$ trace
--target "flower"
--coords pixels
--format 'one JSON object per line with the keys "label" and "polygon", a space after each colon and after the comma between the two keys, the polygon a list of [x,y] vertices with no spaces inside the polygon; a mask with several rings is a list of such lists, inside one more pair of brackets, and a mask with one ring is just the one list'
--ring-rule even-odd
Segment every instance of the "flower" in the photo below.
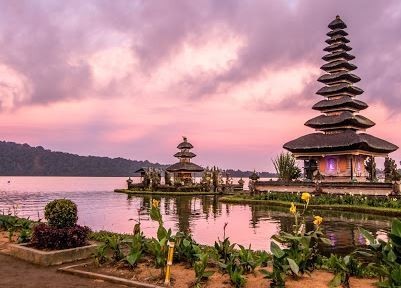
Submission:
{"label": "flower", "polygon": [[160,201],[159,201],[155,199],[153,199],[152,201],[152,205],[155,209],[156,208],[159,206]]}
{"label": "flower", "polygon": [[295,214],[296,212],[296,207],[292,201],[290,209],[290,213]]}
{"label": "flower", "polygon": [[319,216],[314,216],[314,220],[313,223],[318,226],[323,222],[323,218]]}
{"label": "flower", "polygon": [[306,192],[304,192],[303,194],[302,192],[301,199],[303,200],[308,203],[309,203],[309,201],[311,197],[310,193]]}

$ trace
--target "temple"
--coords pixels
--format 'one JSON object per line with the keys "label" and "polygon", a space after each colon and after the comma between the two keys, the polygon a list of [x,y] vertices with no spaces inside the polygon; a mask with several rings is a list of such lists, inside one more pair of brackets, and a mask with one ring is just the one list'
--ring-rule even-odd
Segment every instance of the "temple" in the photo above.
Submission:
{"label": "temple", "polygon": [[362,101],[356,99],[356,96],[361,95],[364,91],[353,84],[361,80],[358,76],[349,72],[358,68],[349,62],[356,57],[347,52],[353,49],[347,44],[351,41],[345,37],[349,34],[343,29],[348,28],[338,15],[328,26],[330,30],[326,35],[330,37],[325,42],[329,45],[323,50],[329,53],[321,58],[328,63],[320,67],[325,73],[317,79],[325,85],[315,93],[324,98],[311,108],[322,113],[322,114],[307,121],[305,125],[318,131],[317,132],[300,137],[283,145],[285,149],[289,150],[299,160],[304,160],[304,167],[305,177],[311,179],[318,172],[324,177],[325,181],[366,181],[370,171],[366,171],[364,163],[368,157],[385,157],[390,153],[398,149],[397,146],[379,138],[363,132],[376,124],[372,121],[358,113],[369,106]]}
{"label": "temple", "polygon": [[178,158],[179,162],[169,166],[166,170],[174,175],[174,183],[179,184],[186,185],[194,183],[194,174],[197,172],[201,172],[205,170],[198,165],[191,162],[191,159],[197,155],[190,151],[193,147],[193,145],[187,141],[187,137],[183,137],[183,141],[176,147],[181,150],[175,154],[174,153],[174,157]]}

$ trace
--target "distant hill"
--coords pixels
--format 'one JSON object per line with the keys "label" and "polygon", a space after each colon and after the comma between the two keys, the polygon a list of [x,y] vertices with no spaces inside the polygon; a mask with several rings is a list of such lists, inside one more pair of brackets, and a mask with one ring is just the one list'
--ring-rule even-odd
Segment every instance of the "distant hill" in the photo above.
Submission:
{"label": "distant hill", "polygon": [[163,168],[168,166],[156,163],[152,163],[148,161],[141,161],[129,160],[121,158],[116,158],[89,156],[81,156],[73,154],[48,150],[40,146],[36,147],[32,147],[27,144],[19,144],[11,142],[0,141],[0,175],[9,176],[126,176],[134,174],[135,171],[142,167],[154,167]]}
{"label": "distant hill", "polygon": [[[40,146],[34,147],[27,144],[19,144],[12,142],[0,141],[0,176],[100,176],[106,177],[109,176],[126,176],[133,175],[135,171],[142,167],[152,167],[164,169],[169,166],[147,161],[142,161],[130,160],[122,158],[115,158],[91,156],[82,156],[68,153],[51,151]],[[231,177],[248,177],[252,171],[227,170]],[[262,172],[260,177],[274,177],[274,174]]]}

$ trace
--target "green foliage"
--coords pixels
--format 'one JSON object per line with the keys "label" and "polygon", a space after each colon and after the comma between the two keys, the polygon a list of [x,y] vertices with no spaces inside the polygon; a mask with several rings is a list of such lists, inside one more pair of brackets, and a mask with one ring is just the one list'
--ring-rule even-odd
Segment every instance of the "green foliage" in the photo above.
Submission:
{"label": "green foliage", "polygon": [[208,265],[209,255],[206,253],[200,252],[200,253],[196,255],[199,260],[194,263],[194,268],[196,280],[195,278],[195,287],[201,287],[201,283],[206,280],[211,276],[212,276],[214,272],[210,271],[206,271],[207,265]]}
{"label": "green foliage", "polygon": [[241,268],[242,267],[244,272],[247,273],[253,272],[257,265],[258,265],[258,261],[255,258],[254,254],[251,249],[251,247],[250,245],[248,249],[241,245],[238,245],[240,249],[239,254],[238,252],[238,257],[240,264]]}
{"label": "green foliage", "polygon": [[390,288],[401,287],[401,221],[395,218],[392,222],[391,230],[388,234],[389,241],[377,239],[369,232],[361,228],[360,229],[361,234],[363,235],[368,242],[368,246],[365,248],[359,248],[356,252],[363,256],[368,257],[371,263],[367,266],[379,275],[380,281],[378,284],[379,287],[386,287]]}
{"label": "green foliage", "polygon": [[279,155],[273,160],[272,161],[279,179],[283,181],[290,181],[299,178],[301,175],[301,170],[296,164],[295,159],[291,153],[287,152],[283,152]]}
{"label": "green foliage", "polygon": [[195,261],[199,260],[198,259],[198,255],[201,254],[201,250],[197,243],[193,240],[191,235],[182,232],[178,232],[175,236],[175,244],[174,259],[177,261],[187,261],[189,264],[194,265]]}
{"label": "green foliage", "polygon": [[[313,204],[318,205],[346,205],[361,206],[370,207],[393,208],[401,208],[401,198],[394,197],[390,196],[382,197],[372,196],[368,196],[356,194],[332,195],[321,194],[319,195],[313,195]],[[252,199],[259,200],[284,201],[298,203],[302,203],[299,193],[268,192],[259,195],[255,195]]]}
{"label": "green foliage", "polygon": [[15,234],[15,233],[19,233],[19,234],[17,241],[19,243],[26,243],[30,241],[32,234],[32,229],[35,222],[31,221],[31,220],[9,215],[0,215],[0,230],[3,230],[8,231],[8,237],[10,242],[11,240]]}
{"label": "green foliage", "polygon": [[346,288],[350,288],[349,280],[350,276],[355,276],[360,277],[364,275],[364,269],[362,263],[360,262],[354,257],[350,255],[343,257],[331,254],[330,258],[323,259],[323,265],[322,267],[334,273],[334,277],[329,283],[329,287],[337,287],[341,285]]}
{"label": "green foliage", "polygon": [[236,244],[236,243],[231,244],[229,239],[227,236],[222,242],[219,238],[218,241],[214,243],[214,247],[216,250],[218,254],[220,261],[221,261],[225,264],[231,259],[233,254],[235,253],[235,249],[234,248]]}
{"label": "green foliage", "polygon": [[401,174],[398,172],[397,165],[393,159],[389,157],[386,157],[385,159],[384,166],[385,182],[388,182],[397,181],[401,180]]}
{"label": "green foliage", "polygon": [[108,260],[107,254],[108,246],[104,243],[100,245],[96,248],[96,249],[94,253],[95,264],[98,266],[103,264],[107,262]]}
{"label": "green foliage", "polygon": [[126,240],[124,241],[129,243],[130,249],[129,253],[128,254],[124,259],[131,267],[136,267],[141,258],[143,254],[143,251],[145,247],[145,243],[143,234],[142,233],[138,233],[134,235],[132,239]]}
{"label": "green foliage", "polygon": [[122,260],[124,257],[124,255],[121,248],[122,242],[122,238],[118,236],[114,235],[107,237],[104,244],[106,246],[105,250],[107,251],[111,251],[112,255],[111,259],[116,262]]}
{"label": "green foliage", "polygon": [[78,219],[77,212],[77,207],[75,203],[70,200],[66,199],[57,199],[48,203],[45,208],[45,217],[49,225],[55,227],[60,228],[73,227],[76,223]]}

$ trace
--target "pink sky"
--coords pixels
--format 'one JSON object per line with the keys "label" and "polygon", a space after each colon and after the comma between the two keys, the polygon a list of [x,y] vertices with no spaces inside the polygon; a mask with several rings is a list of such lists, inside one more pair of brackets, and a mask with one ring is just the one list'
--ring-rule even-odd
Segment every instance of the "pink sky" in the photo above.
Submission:
{"label": "pink sky", "polygon": [[[282,151],[282,144],[313,130],[302,125],[306,121],[319,113],[310,107],[322,98],[314,93],[322,86],[315,81],[319,75],[328,24],[338,13],[347,24],[352,52],[357,58],[352,62],[359,67],[355,72],[363,80],[357,85],[366,91],[360,98],[371,106],[361,113],[378,124],[367,132],[401,146],[401,136],[397,129],[401,123],[401,3],[397,1],[339,1],[283,0],[261,1],[91,1],[24,1],[0,0],[0,117],[2,140],[39,145],[54,150],[86,155],[120,157],[164,163],[175,162],[173,155],[182,136],[187,136],[195,147],[195,162],[201,165],[216,165],[222,168],[272,170],[271,158]],[[401,150],[390,155],[398,162],[401,158]]]}

